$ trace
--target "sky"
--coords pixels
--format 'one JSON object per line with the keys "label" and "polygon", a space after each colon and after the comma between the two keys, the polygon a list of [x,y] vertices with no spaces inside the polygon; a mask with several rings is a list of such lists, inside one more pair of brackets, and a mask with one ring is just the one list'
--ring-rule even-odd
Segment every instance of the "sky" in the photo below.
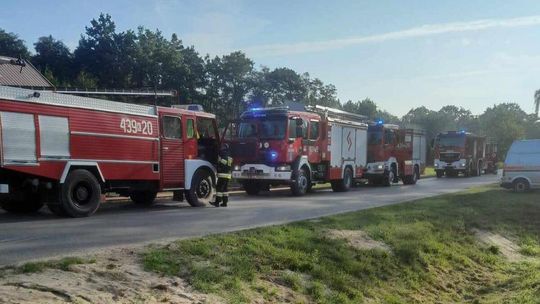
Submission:
{"label": "sky", "polygon": [[221,55],[238,50],[245,52],[258,66],[287,67],[335,85],[341,102],[371,98],[382,108],[396,115],[405,115],[411,108],[422,106],[437,110],[446,105],[462,106],[479,115],[488,107],[500,102],[516,102],[527,112],[533,112],[533,92],[540,88],[540,9],[540,1],[487,1],[473,0],[433,1],[287,0],[181,0],[177,1],[139,0],[79,0],[17,1],[1,0],[0,5],[0,28],[18,34],[30,48],[39,36],[52,35],[74,50],[85,27],[102,12],[111,15],[119,31],[143,27],[161,30],[167,37],[176,32],[186,45],[193,45],[202,54]]}

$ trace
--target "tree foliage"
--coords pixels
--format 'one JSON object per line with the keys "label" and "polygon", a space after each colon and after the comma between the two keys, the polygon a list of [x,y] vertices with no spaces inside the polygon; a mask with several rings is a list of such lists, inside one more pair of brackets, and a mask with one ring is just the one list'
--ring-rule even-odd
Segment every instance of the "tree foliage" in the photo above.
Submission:
{"label": "tree foliage", "polygon": [[[167,106],[173,103],[200,103],[209,111],[217,115],[221,123],[237,118],[248,106],[276,106],[292,102],[332,107],[367,116],[370,120],[378,120],[426,130],[428,139],[432,139],[440,132],[451,130],[465,130],[496,138],[503,152],[516,138],[540,138],[540,124],[537,120],[540,103],[540,89],[534,93],[536,115],[527,115],[517,104],[505,103],[488,108],[482,115],[475,116],[469,110],[451,105],[445,106],[436,111],[425,107],[412,108],[402,119],[380,108],[370,98],[354,101],[350,100],[342,104],[338,98],[336,87],[306,73],[299,73],[287,67],[269,68],[264,66],[256,68],[254,62],[243,53],[238,51],[215,57],[201,56],[193,46],[185,46],[176,34],[166,38],[161,31],[140,27],[136,29],[119,32],[111,16],[107,14],[101,14],[98,18],[90,21],[73,52],[62,42],[49,35],[41,37],[34,44],[35,54],[31,56],[23,41],[15,34],[0,29],[0,55],[30,58],[33,64],[56,86],[111,89],[120,88],[176,90],[179,96],[178,100],[160,99],[157,103]],[[146,99],[138,102],[154,103]]]}
{"label": "tree foliage", "polygon": [[7,32],[0,28],[0,55],[6,56],[18,58],[18,57],[27,58],[31,55],[25,45],[23,40],[19,39],[18,35],[11,33]]}

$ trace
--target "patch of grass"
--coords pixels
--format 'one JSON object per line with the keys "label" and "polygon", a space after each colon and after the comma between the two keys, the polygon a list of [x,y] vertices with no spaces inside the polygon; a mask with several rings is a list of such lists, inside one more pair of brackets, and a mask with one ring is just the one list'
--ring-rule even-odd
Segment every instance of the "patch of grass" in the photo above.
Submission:
{"label": "patch of grass", "polygon": [[59,269],[65,271],[70,271],[72,265],[87,264],[95,263],[95,260],[91,259],[85,259],[77,257],[67,257],[57,260],[44,261],[32,262],[26,263],[22,265],[15,268],[15,272],[24,273],[34,273],[41,272],[47,269]]}
{"label": "patch of grass", "polygon": [[[306,221],[285,225],[250,230],[176,242],[169,246],[149,248],[143,255],[144,266],[147,270],[187,279],[198,291],[221,295],[231,303],[249,303],[255,293],[267,298],[269,292],[255,283],[261,280],[285,286],[295,293],[305,296],[315,303],[360,303],[366,301],[393,303],[424,302],[524,302],[540,298],[540,262],[526,261],[512,264],[498,253],[498,248],[487,248],[476,239],[473,230],[478,229],[511,236],[518,241],[522,249],[535,256],[540,240],[540,193],[516,194],[493,187],[483,187],[460,193],[425,199],[413,202],[323,218],[319,221]],[[328,229],[363,230],[373,238],[386,244],[393,250],[389,253],[381,250],[360,250],[349,246],[346,241],[325,236]]]}
{"label": "patch of grass", "polygon": [[436,176],[436,173],[434,167],[426,167],[425,170],[424,174],[421,175],[421,177],[432,177]]}

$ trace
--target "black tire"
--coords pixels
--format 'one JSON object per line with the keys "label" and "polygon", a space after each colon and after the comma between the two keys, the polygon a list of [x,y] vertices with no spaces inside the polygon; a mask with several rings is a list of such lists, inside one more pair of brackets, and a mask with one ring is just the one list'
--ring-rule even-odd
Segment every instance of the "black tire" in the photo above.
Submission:
{"label": "black tire", "polygon": [[344,192],[349,191],[352,186],[353,178],[353,174],[351,169],[347,167],[344,172],[344,176],[343,179],[339,180],[332,181],[331,184],[332,190],[335,192]]}
{"label": "black tire", "polygon": [[216,190],[213,182],[212,177],[208,171],[204,170],[199,170],[194,174],[191,185],[191,189],[185,191],[185,197],[188,203],[193,207],[203,207],[209,205],[215,195]]}
{"label": "black tire", "polygon": [[143,206],[150,206],[154,204],[155,203],[155,199],[157,195],[157,191],[149,190],[145,191],[134,191],[130,193],[130,198],[135,204]]}
{"label": "black tire", "polygon": [[438,178],[442,178],[444,175],[444,171],[440,170],[436,170],[436,177]]}
{"label": "black tire", "polygon": [[40,210],[43,206],[39,193],[23,193],[20,197],[14,198],[8,198],[4,201],[0,203],[1,208],[8,212],[16,214],[25,214],[34,213]]}
{"label": "black tire", "polygon": [[246,181],[242,183],[243,187],[244,191],[245,189],[246,194],[254,196],[258,195],[261,190],[262,185],[260,183],[253,181]]}
{"label": "black tire", "polygon": [[[78,218],[81,217],[87,217],[95,213],[99,207],[101,198],[101,185],[92,173],[84,169],[78,169],[69,173],[65,181],[60,188],[60,204],[56,206],[62,210],[57,210],[59,214],[64,214],[70,217]],[[57,213],[49,207],[50,211]]]}
{"label": "black tire", "polygon": [[413,175],[404,176],[406,177],[403,179],[403,183],[406,185],[415,185],[417,182],[419,178],[419,170],[417,166],[415,166],[413,171]]}
{"label": "black tire", "polygon": [[297,173],[294,181],[291,185],[290,187],[291,191],[294,196],[301,196],[305,195],[308,189],[311,182],[309,177],[308,174],[304,168],[300,168]]}
{"label": "black tire", "polygon": [[387,187],[391,186],[394,181],[396,177],[396,173],[394,168],[390,169],[392,170],[386,172],[384,176],[382,184],[383,184],[383,186]]}
{"label": "black tire", "polygon": [[518,178],[520,179],[516,179],[513,183],[513,188],[514,192],[518,193],[522,193],[526,192],[530,190],[530,185],[529,183],[526,179],[522,178]]}

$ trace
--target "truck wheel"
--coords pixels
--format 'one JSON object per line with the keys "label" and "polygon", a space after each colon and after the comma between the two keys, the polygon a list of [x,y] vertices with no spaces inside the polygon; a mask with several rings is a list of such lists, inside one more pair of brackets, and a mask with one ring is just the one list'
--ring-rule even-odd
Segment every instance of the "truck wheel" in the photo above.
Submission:
{"label": "truck wheel", "polygon": [[101,187],[95,176],[89,171],[82,169],[78,169],[69,173],[65,181],[61,186],[60,191],[60,205],[56,205],[63,210],[59,213],[64,213],[68,216],[76,218],[79,217],[87,217],[93,214],[99,208],[101,196]]}
{"label": "truck wheel", "polygon": [[404,177],[403,183],[406,185],[413,185],[417,183],[419,174],[418,171],[418,167],[415,166],[414,170],[413,175],[409,175]]}
{"label": "truck wheel", "polygon": [[9,198],[4,201],[0,203],[1,208],[8,212],[16,214],[24,214],[33,213],[38,211],[44,206],[40,199],[40,195],[37,193],[24,193],[20,198],[16,199],[11,199]]}
{"label": "truck wheel", "polygon": [[352,171],[350,168],[346,168],[344,174],[344,176],[342,180],[336,180],[331,182],[331,186],[333,191],[336,192],[345,192],[349,190],[351,188],[353,176]]}
{"label": "truck wheel", "polygon": [[384,177],[383,184],[383,186],[387,186],[385,187],[391,186],[393,182],[395,179],[395,174],[394,169],[392,169],[386,173]]}
{"label": "truck wheel", "polygon": [[436,177],[438,178],[442,178],[444,175],[444,171],[440,170],[436,170]]}
{"label": "truck wheel", "polygon": [[248,195],[252,195],[253,196],[258,195],[261,190],[261,186],[259,183],[252,181],[246,181],[242,183],[243,187],[243,188]]}
{"label": "truck wheel", "polygon": [[157,191],[147,190],[149,191],[134,191],[130,193],[130,198],[135,204],[143,206],[150,206],[154,204],[155,203],[155,199],[157,195]]}
{"label": "truck wheel", "polygon": [[193,207],[203,207],[209,204],[212,200],[214,196],[216,191],[213,183],[212,178],[209,172],[205,170],[200,170],[195,173],[192,180],[191,189],[185,191],[185,196],[188,203]]}
{"label": "truck wheel", "polygon": [[295,179],[295,180],[291,186],[291,191],[294,196],[303,196],[307,192],[308,186],[310,183],[310,181],[305,169],[304,168],[300,168]]}
{"label": "truck wheel", "polygon": [[513,182],[513,188],[514,192],[519,193],[523,193],[529,191],[530,187],[530,186],[527,180],[522,178],[519,178]]}

